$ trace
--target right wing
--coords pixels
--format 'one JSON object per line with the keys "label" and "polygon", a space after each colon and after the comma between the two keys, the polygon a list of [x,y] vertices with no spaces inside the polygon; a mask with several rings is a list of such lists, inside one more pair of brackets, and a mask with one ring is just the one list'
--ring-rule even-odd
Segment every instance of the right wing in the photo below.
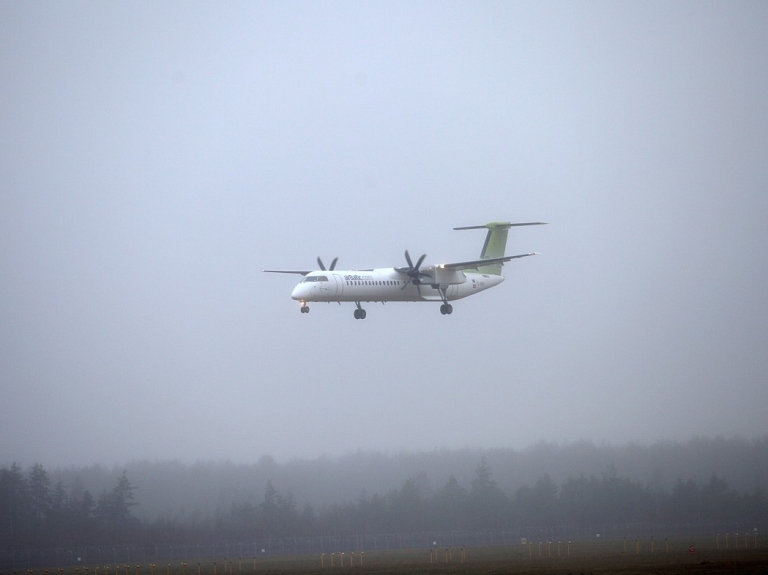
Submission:
{"label": "right wing", "polygon": [[502,264],[513,259],[537,255],[539,253],[533,252],[531,253],[493,258],[476,260],[454,263],[441,264],[437,267],[445,269],[478,269],[476,268],[495,264],[502,263]]}

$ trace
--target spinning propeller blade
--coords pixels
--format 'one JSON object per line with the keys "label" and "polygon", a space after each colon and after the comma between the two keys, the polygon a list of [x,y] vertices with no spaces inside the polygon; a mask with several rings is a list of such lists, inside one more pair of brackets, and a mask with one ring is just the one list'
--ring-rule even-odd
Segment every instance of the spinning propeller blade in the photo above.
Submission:
{"label": "spinning propeller blade", "polygon": [[[321,270],[326,271],[326,268],[323,263],[320,257],[318,255],[317,260],[317,262]],[[332,260],[330,267],[328,269],[329,271],[333,271],[338,260],[338,256]]]}
{"label": "spinning propeller blade", "polygon": [[408,251],[409,250],[405,250],[405,258],[408,264],[408,268],[399,268],[403,272],[411,279],[405,283],[401,289],[401,290],[405,289],[410,282],[416,285],[420,294],[420,277],[424,276],[429,277],[429,275],[419,271],[421,265],[426,257],[426,254],[422,254],[414,266]]}

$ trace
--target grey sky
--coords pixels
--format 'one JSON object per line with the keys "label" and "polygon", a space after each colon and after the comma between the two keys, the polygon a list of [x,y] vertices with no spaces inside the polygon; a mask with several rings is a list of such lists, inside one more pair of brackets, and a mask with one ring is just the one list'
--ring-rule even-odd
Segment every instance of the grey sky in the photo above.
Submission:
{"label": "grey sky", "polygon": [[[161,458],[254,460],[266,453],[280,460],[357,450],[425,450],[444,447],[524,447],[540,440],[642,442],[715,434],[753,436],[766,433],[768,357],[768,256],[768,3],[700,2],[314,3],[2,2],[0,15],[0,461],[59,465]],[[512,230],[509,251],[543,253],[505,266],[506,283],[481,295],[455,303],[451,317],[429,304],[369,304],[366,321],[354,321],[351,306],[317,304],[304,316],[289,296],[296,277],[261,274],[261,268],[307,268],[318,254],[344,268],[402,265],[404,248],[435,263],[477,257],[484,233],[450,229],[494,220],[549,221],[550,226]]]}

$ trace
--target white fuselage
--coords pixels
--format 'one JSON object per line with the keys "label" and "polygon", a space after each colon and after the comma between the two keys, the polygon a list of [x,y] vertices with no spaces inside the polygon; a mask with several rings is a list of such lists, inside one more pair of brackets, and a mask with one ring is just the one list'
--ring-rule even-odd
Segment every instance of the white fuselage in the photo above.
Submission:
{"label": "white fuselage", "polygon": [[314,271],[307,274],[301,282],[294,289],[291,296],[294,300],[305,302],[347,302],[426,301],[450,301],[463,298],[500,284],[505,278],[500,275],[493,275],[471,272],[460,272],[464,278],[463,282],[438,285],[430,284],[428,279],[423,279],[421,284],[415,285],[408,276],[392,268],[382,268],[362,271],[356,270]]}

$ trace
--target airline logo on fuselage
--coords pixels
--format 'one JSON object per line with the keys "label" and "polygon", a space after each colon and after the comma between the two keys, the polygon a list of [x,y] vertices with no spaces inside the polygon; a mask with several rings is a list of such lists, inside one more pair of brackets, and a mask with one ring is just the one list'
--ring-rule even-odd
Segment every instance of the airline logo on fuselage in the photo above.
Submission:
{"label": "airline logo on fuselage", "polygon": [[345,280],[354,281],[362,281],[373,280],[374,278],[373,276],[367,275],[345,275],[344,278]]}

